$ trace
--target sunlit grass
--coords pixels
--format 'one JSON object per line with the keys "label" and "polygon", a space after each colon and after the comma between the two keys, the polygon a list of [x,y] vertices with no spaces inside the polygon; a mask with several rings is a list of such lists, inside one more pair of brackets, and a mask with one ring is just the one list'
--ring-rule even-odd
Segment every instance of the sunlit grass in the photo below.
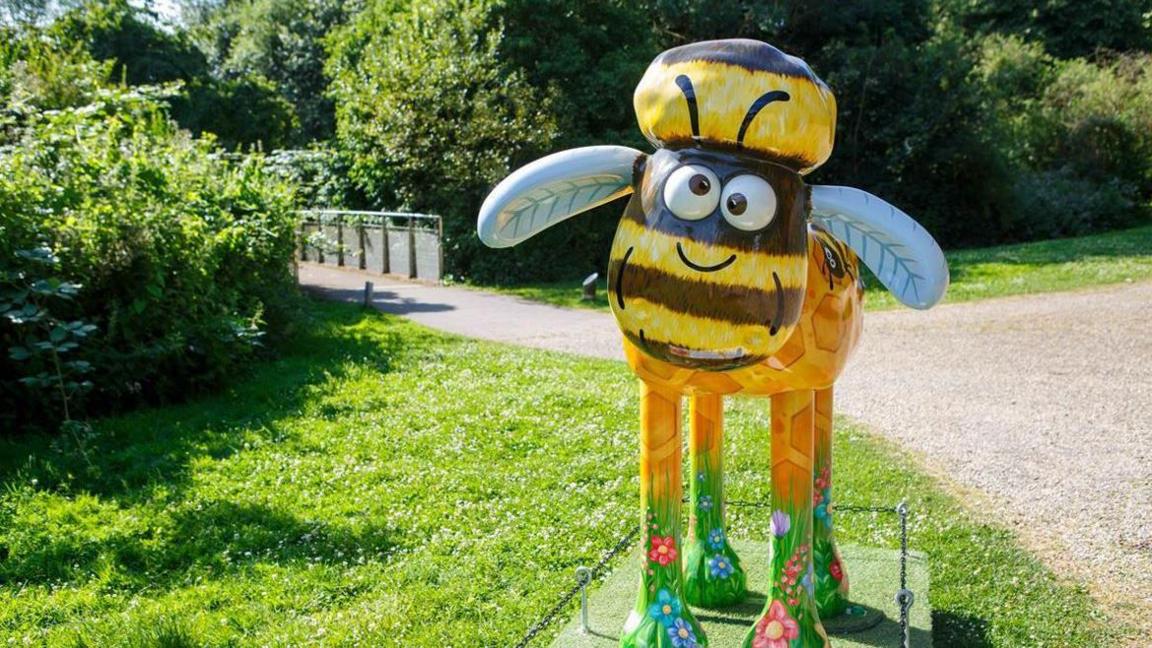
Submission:
{"label": "sunlit grass", "polygon": [[[75,439],[34,437],[0,444],[0,645],[97,646],[512,646],[572,582],[574,566],[593,562],[637,521],[636,384],[624,365],[443,336],[410,323],[341,305],[311,304],[308,330],[281,359],[257,367],[226,394],[97,422],[92,436]],[[1083,590],[1056,580],[984,511],[966,511],[906,457],[842,420],[837,433],[837,497],[844,504],[891,504],[906,497],[913,508],[912,547],[930,554],[933,585],[931,596],[937,647],[1106,646],[1112,635]],[[730,498],[763,499],[769,482],[767,409],[764,401],[740,401],[730,408]],[[840,514],[843,541],[896,546],[897,531],[890,518]],[[764,538],[768,523],[755,508],[734,512],[732,537]]]}

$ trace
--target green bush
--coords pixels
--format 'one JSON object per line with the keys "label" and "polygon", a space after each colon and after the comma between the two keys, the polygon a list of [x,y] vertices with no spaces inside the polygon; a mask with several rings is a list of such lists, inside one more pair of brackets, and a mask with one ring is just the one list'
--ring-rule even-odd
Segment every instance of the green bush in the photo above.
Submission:
{"label": "green bush", "polygon": [[491,281],[504,275],[498,266],[483,270],[485,252],[475,234],[476,211],[490,187],[517,166],[546,150],[557,133],[547,93],[534,89],[525,81],[523,73],[503,63],[498,54],[502,31],[493,22],[490,3],[461,0],[441,0],[414,5],[409,12],[394,15],[387,31],[365,28],[366,23],[376,24],[377,12],[369,12],[338,41],[332,65],[339,142],[351,157],[350,177],[372,204],[443,215],[444,219],[444,247],[448,273],[468,271]]}
{"label": "green bush", "polygon": [[211,140],[194,140],[167,118],[158,97],[145,91],[102,90],[92,105],[33,115],[13,145],[0,150],[0,395],[0,426],[9,430],[33,424],[50,424],[64,417],[54,356],[60,344],[72,365],[64,378],[75,384],[73,409],[92,414],[116,410],[137,403],[181,398],[241,370],[266,338],[282,335],[289,327],[295,290],[291,266],[294,243],[293,197],[289,188],[266,174],[259,156],[232,165],[219,155]]}

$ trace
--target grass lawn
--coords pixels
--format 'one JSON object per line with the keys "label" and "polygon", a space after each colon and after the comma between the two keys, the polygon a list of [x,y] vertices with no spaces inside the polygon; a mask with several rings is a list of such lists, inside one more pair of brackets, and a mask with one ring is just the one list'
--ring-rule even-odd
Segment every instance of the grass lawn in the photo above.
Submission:
{"label": "grass lawn", "polygon": [[[949,303],[1020,294],[1060,291],[1152,278],[1152,225],[1138,228],[1081,237],[947,252],[952,281],[946,297]],[[607,309],[606,278],[602,273],[596,301],[581,301],[580,281],[484,288],[562,306]],[[893,308],[898,303],[873,277],[867,283],[867,306],[871,309]]]}
{"label": "grass lawn", "polygon": [[[260,365],[222,395],[97,422],[93,434],[76,438],[29,438],[0,444],[0,645],[97,646],[251,646],[348,645],[424,647],[512,646],[572,582],[574,566],[592,562],[637,521],[636,386],[624,365],[444,336],[400,320],[342,305],[309,303],[307,331],[282,358]],[[967,512],[907,458],[860,430],[841,422],[836,437],[840,503],[889,504],[907,497],[914,512],[910,543],[931,556],[936,647],[1109,646],[1117,635],[1083,590],[1060,582],[982,512]],[[730,408],[730,498],[765,498],[768,485],[768,416],[764,401],[741,401]],[[897,546],[897,530],[888,517],[842,513],[840,532],[846,542]],[[768,526],[761,510],[740,508],[733,520],[732,536],[765,539]],[[555,627],[533,645],[546,646]]]}

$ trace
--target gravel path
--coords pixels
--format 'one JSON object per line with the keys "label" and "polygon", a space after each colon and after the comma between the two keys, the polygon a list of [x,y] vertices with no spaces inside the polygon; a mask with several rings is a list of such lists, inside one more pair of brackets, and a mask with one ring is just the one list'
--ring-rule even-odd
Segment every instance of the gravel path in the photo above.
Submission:
{"label": "gravel path", "polygon": [[[938,474],[962,488],[978,490],[976,508],[1016,529],[1027,544],[1056,572],[1085,582],[1124,619],[1142,625],[1152,635],[1152,323],[1152,283],[1136,283],[1091,291],[1016,297],[939,307],[927,312],[891,311],[867,313],[862,344],[837,386],[836,408],[917,454]],[[621,360],[618,329],[609,313],[568,310],[466,289],[405,284],[358,273],[301,264],[301,283],[341,299],[360,300],[365,278],[377,283],[377,307],[436,328],[475,337]]]}

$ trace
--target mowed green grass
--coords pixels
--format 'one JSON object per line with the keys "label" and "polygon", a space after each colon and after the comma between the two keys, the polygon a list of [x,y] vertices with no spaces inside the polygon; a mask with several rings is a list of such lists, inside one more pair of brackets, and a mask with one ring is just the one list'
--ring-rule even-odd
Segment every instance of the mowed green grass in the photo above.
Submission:
{"label": "mowed green grass", "polygon": [[[952,303],[1012,295],[1063,291],[1124,282],[1152,279],[1152,226],[1137,228],[1089,236],[947,252],[952,281],[945,301]],[[601,276],[596,301],[582,301],[580,281],[490,288],[528,299],[569,307],[608,309],[605,278]],[[894,308],[898,303],[874,278],[868,275],[866,304],[869,309]]]}
{"label": "mowed green grass", "polygon": [[[93,435],[0,442],[0,645],[95,646],[513,646],[571,584],[575,566],[592,563],[637,522],[637,387],[624,365],[448,337],[406,322],[344,305],[309,303],[306,331],[282,358],[257,366],[222,395],[97,422]],[[1105,646],[1117,635],[1083,591],[1056,579],[992,521],[993,511],[968,512],[909,460],[861,430],[841,423],[836,435],[837,497],[842,504],[892,504],[906,497],[912,508],[911,545],[931,555],[932,594],[916,604],[933,606],[936,647]],[[768,415],[765,401],[739,401],[729,408],[731,499],[763,499],[769,486]],[[898,529],[889,515],[839,514],[843,541],[895,547]],[[732,536],[765,539],[768,524],[761,509],[733,511]],[[554,628],[533,645],[547,645]]]}

